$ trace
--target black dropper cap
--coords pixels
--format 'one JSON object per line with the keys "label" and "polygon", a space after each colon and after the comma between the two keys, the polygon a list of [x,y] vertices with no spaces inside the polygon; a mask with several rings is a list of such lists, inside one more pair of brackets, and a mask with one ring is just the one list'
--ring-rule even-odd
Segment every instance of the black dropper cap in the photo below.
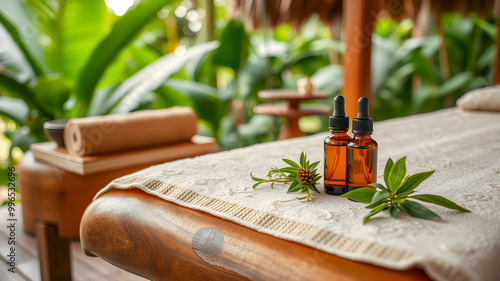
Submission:
{"label": "black dropper cap", "polygon": [[334,100],[334,107],[333,116],[329,116],[329,129],[332,130],[347,130],[349,127],[349,117],[345,115],[344,105],[345,101],[342,95],[337,95]]}
{"label": "black dropper cap", "polygon": [[373,133],[373,121],[369,116],[369,102],[367,98],[365,97],[361,97],[358,101],[358,112],[357,117],[353,119],[352,130],[353,134]]}

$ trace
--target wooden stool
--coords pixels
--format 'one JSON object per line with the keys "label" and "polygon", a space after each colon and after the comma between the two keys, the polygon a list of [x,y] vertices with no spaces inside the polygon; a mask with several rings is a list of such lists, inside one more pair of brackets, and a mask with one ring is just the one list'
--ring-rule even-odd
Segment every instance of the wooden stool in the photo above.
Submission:
{"label": "wooden stool", "polygon": [[[115,169],[111,166],[113,155],[101,156],[92,158],[98,160],[106,157],[107,162],[101,163],[103,172],[84,173],[82,168],[83,175],[36,161],[32,151],[26,152],[19,164],[19,187],[22,199],[24,229],[29,232],[37,234],[42,280],[71,280],[70,257],[68,239],[79,238],[79,229],[80,221],[85,209],[92,200],[96,193],[112,180],[119,177],[148,167],[152,165],[174,160],[219,151],[212,138],[202,137],[202,143],[194,144],[184,146],[177,144],[171,146],[175,153],[146,158],[138,162],[132,159],[127,163],[120,163],[120,168]],[[36,150],[48,144],[33,144],[31,150]],[[146,155],[156,148],[142,150],[142,155]],[[77,170],[67,162],[69,169]],[[124,154],[137,154],[137,152],[128,152]],[[63,148],[54,148],[60,152]],[[123,156],[124,153],[114,154]],[[85,167],[83,161],[81,167]],[[97,168],[91,165],[90,168]]]}

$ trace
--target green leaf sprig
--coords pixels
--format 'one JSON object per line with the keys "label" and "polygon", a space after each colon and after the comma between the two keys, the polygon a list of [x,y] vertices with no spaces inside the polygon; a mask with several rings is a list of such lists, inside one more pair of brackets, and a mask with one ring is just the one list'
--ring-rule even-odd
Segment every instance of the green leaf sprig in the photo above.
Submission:
{"label": "green leaf sprig", "polygon": [[307,159],[307,156],[303,151],[300,156],[300,165],[297,163],[289,159],[281,159],[290,166],[289,167],[279,168],[274,168],[270,170],[264,179],[255,177],[250,172],[250,177],[256,182],[253,186],[254,190],[259,184],[271,182],[271,188],[274,188],[274,183],[291,183],[287,191],[288,193],[297,192],[307,193],[307,195],[303,197],[297,197],[297,199],[311,201],[315,195],[314,193],[320,193],[316,187],[316,183],[321,177],[317,172],[317,167],[320,161],[315,162],[311,164]]}
{"label": "green leaf sprig", "polygon": [[393,160],[389,157],[384,170],[384,180],[387,186],[377,183],[368,184],[377,189],[365,187],[353,190],[340,196],[369,205],[364,208],[371,209],[370,213],[363,218],[363,224],[367,223],[371,217],[382,211],[388,211],[392,217],[397,218],[400,211],[408,214],[413,217],[424,219],[441,219],[438,215],[421,204],[408,199],[414,199],[462,212],[470,212],[470,211],[441,196],[429,194],[412,195],[416,187],[425,180],[432,175],[435,171],[422,172],[412,175],[406,175],[406,157],[403,157],[394,164]]}

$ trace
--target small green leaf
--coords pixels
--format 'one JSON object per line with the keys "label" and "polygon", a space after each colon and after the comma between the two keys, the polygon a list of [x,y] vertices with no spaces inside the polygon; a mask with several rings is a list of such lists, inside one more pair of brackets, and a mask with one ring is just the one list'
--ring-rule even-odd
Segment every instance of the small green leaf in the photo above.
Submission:
{"label": "small green leaf", "polygon": [[377,183],[373,183],[369,184],[369,185],[384,191],[389,192],[389,190],[381,184]]}
{"label": "small green leaf", "polygon": [[286,168],[282,168],[278,169],[282,172],[287,173],[297,173],[297,168],[289,167],[284,167]]}
{"label": "small green leaf", "polygon": [[292,187],[293,183],[292,184],[288,190],[287,192],[290,193],[296,192],[300,190],[304,187],[303,185],[297,182],[293,182],[296,183],[298,183]]}
{"label": "small green leaf", "polygon": [[300,165],[301,167],[305,167],[306,163],[306,156],[304,152],[302,152],[300,156]]}
{"label": "small green leaf", "polygon": [[424,172],[415,174],[410,176],[404,181],[400,187],[395,190],[394,191],[396,195],[401,194],[407,192],[412,191],[422,182],[432,175],[435,171],[427,171],[429,172]]}
{"label": "small green leaf", "polygon": [[365,208],[369,209],[373,209],[378,207],[383,204],[386,204],[386,200],[385,199],[391,195],[390,193],[383,191],[379,191],[375,193],[372,199],[371,204],[365,207]]}
{"label": "small green leaf", "polygon": [[398,198],[392,201],[395,203],[403,203],[407,200],[404,198]]}
{"label": "small green leaf", "polygon": [[420,194],[418,195],[414,195],[409,197],[412,198],[422,201],[438,205],[447,208],[455,210],[462,212],[470,212],[470,210],[464,208],[458,205],[450,200],[445,198],[441,196],[428,194]]}
{"label": "small green leaf", "polygon": [[397,198],[404,198],[409,197],[407,196],[416,192],[413,190],[411,191],[409,191],[402,193],[397,194]]}
{"label": "small green leaf", "polygon": [[300,168],[300,166],[295,162],[289,159],[282,159],[283,161],[291,166],[296,168]]}
{"label": "small green leaf", "polygon": [[392,168],[389,174],[388,178],[387,187],[391,192],[395,192],[398,188],[405,176],[406,172],[406,164],[405,166],[406,157],[403,157],[397,161]]}
{"label": "small green leaf", "polygon": [[316,186],[315,185],[311,185],[309,186],[310,188],[311,189],[316,192],[319,193],[321,192],[316,188]]}
{"label": "small green leaf", "polygon": [[266,180],[259,178],[255,177],[251,174],[253,173],[251,171],[250,176],[252,179],[252,180],[256,181],[260,181],[264,182]]}
{"label": "small green leaf", "polygon": [[366,209],[374,209],[380,207],[382,205],[388,203],[382,200],[381,200],[379,201],[378,201],[369,205],[365,206]]}
{"label": "small green leaf", "polygon": [[386,184],[387,186],[389,181],[389,179],[388,181],[390,172],[394,165],[393,159],[389,158],[386,163],[386,165],[384,171],[384,180]]}
{"label": "small green leaf", "polygon": [[264,182],[258,182],[253,185],[253,189],[254,189],[259,185],[263,183]]}
{"label": "small green leaf", "polygon": [[424,206],[418,203],[411,201],[406,200],[405,202],[401,203],[397,203],[398,208],[402,211],[408,214],[413,217],[424,219],[440,218],[441,217]]}
{"label": "small green leaf", "polygon": [[369,221],[371,217],[383,210],[385,206],[381,206],[377,208],[372,210],[368,215],[364,217],[363,221],[363,225],[365,225]]}
{"label": "small green leaf", "polygon": [[367,204],[370,204],[373,197],[376,192],[376,190],[371,188],[365,187],[357,189],[348,192],[339,196],[344,197],[345,197],[355,201]]}
{"label": "small green leaf", "polygon": [[320,162],[321,161],[316,161],[318,162],[314,162],[314,163],[310,165],[310,170],[314,170],[318,165]]}
{"label": "small green leaf", "polygon": [[295,197],[299,200],[301,200],[308,199],[309,195],[302,197]]}
{"label": "small green leaf", "polygon": [[399,210],[395,205],[391,205],[393,206],[389,207],[389,212],[392,217],[397,219],[398,218]]}
{"label": "small green leaf", "polygon": [[288,191],[289,193],[291,189],[292,190],[295,186],[299,184],[299,182],[293,182],[289,187]]}
{"label": "small green leaf", "polygon": [[390,196],[391,194],[389,192],[383,191],[377,191],[374,195],[371,202],[372,204],[376,202],[380,201]]}

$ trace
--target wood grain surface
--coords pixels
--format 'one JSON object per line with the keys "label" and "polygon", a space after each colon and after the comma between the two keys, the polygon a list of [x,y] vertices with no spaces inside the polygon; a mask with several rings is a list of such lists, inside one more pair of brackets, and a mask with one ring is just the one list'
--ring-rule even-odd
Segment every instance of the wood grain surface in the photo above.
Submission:
{"label": "wood grain surface", "polygon": [[399,280],[403,281],[430,280],[421,269],[413,269],[398,271],[379,267],[369,264],[347,260],[306,246],[267,235],[203,212],[186,208],[145,193],[137,189],[133,190],[113,190],[94,201],[88,208],[83,217],[80,231],[82,247],[86,254],[98,256],[125,270],[153,280],[334,280]]}

